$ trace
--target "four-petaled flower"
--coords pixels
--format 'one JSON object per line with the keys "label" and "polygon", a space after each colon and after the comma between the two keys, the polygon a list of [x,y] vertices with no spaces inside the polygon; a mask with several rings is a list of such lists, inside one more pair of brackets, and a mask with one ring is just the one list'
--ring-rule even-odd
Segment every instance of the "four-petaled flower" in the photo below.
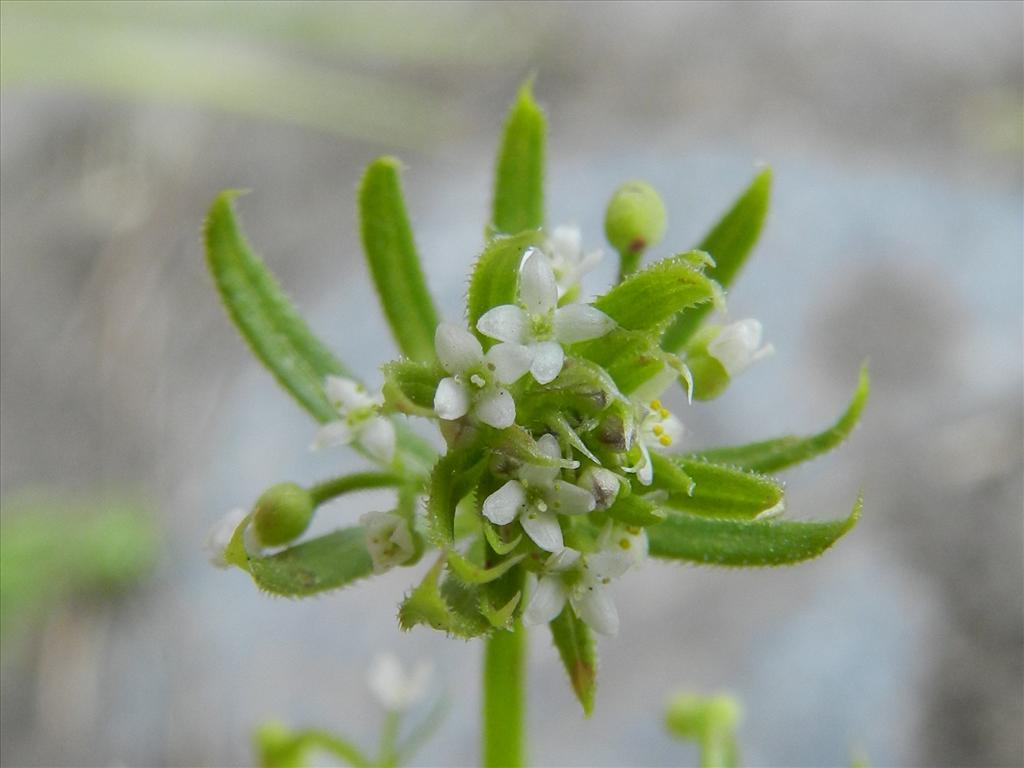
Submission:
{"label": "four-petaled flower", "polygon": [[579,618],[596,631],[605,635],[615,635],[619,627],[618,613],[607,587],[611,580],[620,576],[633,566],[646,558],[648,549],[646,534],[643,529],[628,529],[610,525],[602,535],[599,550],[593,554],[583,555],[578,551],[567,548],[550,556],[545,564],[544,574],[539,579],[523,614],[523,624],[535,625],[549,622],[558,616],[568,602]]}
{"label": "four-petaled flower", "polygon": [[410,560],[415,553],[415,545],[408,521],[402,516],[394,512],[375,511],[363,514],[359,519],[359,523],[365,530],[366,545],[372,560],[374,573],[378,574],[386,572],[395,566],[403,564]]}
{"label": "four-petaled flower", "polygon": [[526,252],[520,265],[519,284],[519,304],[500,305],[484,313],[477,322],[477,329],[485,335],[503,342],[526,346],[529,352],[529,369],[537,383],[546,384],[555,379],[562,369],[564,361],[563,345],[595,339],[605,335],[615,327],[615,322],[603,312],[588,304],[570,304],[558,308],[558,288],[552,268],[546,256],[539,249],[531,248]]}
{"label": "four-petaled flower", "polygon": [[515,419],[515,403],[510,393],[500,385],[512,383],[522,377],[530,367],[530,352],[520,344],[509,343],[495,344],[485,355],[478,340],[464,328],[448,323],[440,323],[435,334],[436,352],[445,371],[452,375],[440,381],[434,396],[434,410],[441,420],[456,420],[470,413],[484,423],[499,429],[511,426]]}
{"label": "four-petaled flower", "polygon": [[676,449],[684,431],[682,423],[676,416],[666,409],[660,400],[655,399],[647,403],[636,403],[639,424],[636,437],[636,445],[640,453],[640,458],[637,464],[626,471],[635,471],[639,482],[644,485],[650,485],[653,480],[653,467],[650,456],[652,450],[663,453]]}
{"label": "four-petaled flower", "polygon": [[749,318],[726,325],[707,346],[707,353],[721,364],[730,378],[734,378],[753,363],[774,353],[774,347],[770,344],[761,347],[762,335],[762,325],[757,319]]}
{"label": "four-petaled flower", "polygon": [[312,447],[318,449],[330,446],[347,445],[355,442],[362,446],[371,457],[385,464],[391,464],[395,449],[395,428],[391,420],[379,413],[383,400],[379,395],[375,397],[368,395],[360,384],[348,378],[337,376],[326,376],[325,389],[328,399],[341,418],[323,425],[318,431]]}
{"label": "four-petaled flower", "polygon": [[596,267],[601,260],[603,255],[600,250],[584,253],[582,249],[582,239],[580,230],[576,227],[568,226],[559,226],[554,229],[544,245],[544,253],[548,256],[558,288],[559,297],[567,295],[571,298],[576,294],[582,277]]}
{"label": "four-petaled flower", "polygon": [[[552,552],[559,552],[564,546],[562,533],[557,514],[576,515],[585,514],[594,510],[596,506],[595,497],[586,490],[561,479],[559,467],[525,464],[517,470],[517,479],[510,480],[484,500],[481,513],[495,525],[504,525],[518,519],[523,529],[539,548]],[[561,452],[556,437],[547,433],[537,441],[543,453],[553,459],[561,459]]]}

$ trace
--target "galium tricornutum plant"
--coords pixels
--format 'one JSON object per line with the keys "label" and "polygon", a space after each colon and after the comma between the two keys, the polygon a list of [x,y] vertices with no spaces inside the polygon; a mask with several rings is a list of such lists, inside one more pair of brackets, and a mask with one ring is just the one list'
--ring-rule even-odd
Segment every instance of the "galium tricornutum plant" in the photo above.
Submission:
{"label": "galium tricornutum plant", "polygon": [[[657,192],[642,182],[628,182],[613,194],[606,213],[606,235],[620,257],[620,281],[592,302],[582,302],[581,278],[601,257],[583,247],[579,230],[545,226],[543,211],[544,118],[526,85],[509,112],[498,154],[492,216],[481,251],[472,263],[465,308],[439,314],[427,290],[401,194],[397,160],[381,157],[368,167],[357,194],[362,240],[375,287],[402,356],[383,367],[383,392],[373,393],[315,337],[238,231],[229,191],[215,200],[204,230],[209,267],[231,317],[259,359],[321,425],[313,446],[347,445],[364,455],[369,469],[305,487],[283,482],[264,491],[248,514],[235,512],[211,541],[217,561],[247,570],[261,590],[293,597],[309,596],[428,558],[430,566],[397,607],[401,629],[423,625],[463,638],[483,639],[483,762],[491,766],[523,763],[524,635],[529,625],[547,625],[585,714],[595,705],[595,634],[614,634],[620,624],[610,585],[649,558],[731,567],[782,566],[818,556],[856,523],[860,501],[847,518],[823,523],[785,520],[783,486],[767,474],[813,457],[841,443],[858,420],[869,390],[865,371],[851,403],[836,425],[818,434],[694,451],[683,436],[684,414],[669,410],[666,392],[681,390],[687,404],[714,398],[749,365],[769,352],[756,319],[706,322],[712,310],[725,315],[725,293],[757,240],[768,204],[771,173],[764,169],[698,247],[640,267],[640,259],[664,232],[665,211]],[[394,507],[363,515],[357,524],[297,544],[319,504],[367,488],[394,488]],[[411,417],[434,421],[444,442],[441,449],[415,435],[406,423]]]}

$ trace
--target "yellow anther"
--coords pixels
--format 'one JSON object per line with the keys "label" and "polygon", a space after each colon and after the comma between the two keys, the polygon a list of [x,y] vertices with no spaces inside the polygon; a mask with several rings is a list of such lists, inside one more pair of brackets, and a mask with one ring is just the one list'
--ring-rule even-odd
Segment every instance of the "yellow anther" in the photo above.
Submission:
{"label": "yellow anther", "polygon": [[665,419],[669,417],[670,414],[668,410],[662,407],[659,411],[659,415],[661,419]]}
{"label": "yellow anther", "polygon": [[660,424],[655,424],[652,429],[653,433],[657,436],[661,436],[664,432],[664,427]]}
{"label": "yellow anther", "polygon": [[667,447],[672,444],[672,439],[667,435],[662,435],[659,439],[660,444]]}
{"label": "yellow anther", "polygon": [[624,550],[628,550],[631,546],[630,540],[626,538],[622,538],[619,542],[619,546]]}
{"label": "yellow anther", "polygon": [[663,407],[661,401],[657,399],[652,400],[650,406],[653,410],[658,411],[662,410]]}

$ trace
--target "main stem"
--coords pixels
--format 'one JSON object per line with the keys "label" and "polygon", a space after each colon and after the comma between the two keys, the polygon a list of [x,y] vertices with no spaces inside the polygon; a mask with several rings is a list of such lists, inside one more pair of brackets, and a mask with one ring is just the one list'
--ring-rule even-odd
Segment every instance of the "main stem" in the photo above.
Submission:
{"label": "main stem", "polygon": [[526,630],[517,619],[512,631],[498,631],[485,641],[483,676],[483,768],[513,768],[524,765],[524,721],[525,655]]}

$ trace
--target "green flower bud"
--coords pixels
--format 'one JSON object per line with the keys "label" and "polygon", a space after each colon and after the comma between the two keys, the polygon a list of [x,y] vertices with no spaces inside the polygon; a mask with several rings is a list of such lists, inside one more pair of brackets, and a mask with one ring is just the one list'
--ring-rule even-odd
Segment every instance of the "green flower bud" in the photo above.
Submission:
{"label": "green flower bud", "polygon": [[683,738],[701,742],[714,734],[731,734],[738,726],[742,711],[738,703],[733,697],[723,694],[707,697],[686,693],[676,694],[670,701],[666,713],[666,724],[670,731]]}
{"label": "green flower bud", "polygon": [[639,181],[630,181],[621,185],[613,194],[608,204],[605,219],[605,230],[607,239],[625,259],[627,254],[637,257],[649,247],[661,240],[666,227],[666,213],[663,202],[655,189],[645,182]]}
{"label": "green flower bud", "polygon": [[263,546],[279,546],[294,540],[304,532],[310,523],[315,505],[313,499],[307,490],[293,483],[286,482],[275,485],[265,491],[256,503],[252,519],[252,524],[259,544]]}

